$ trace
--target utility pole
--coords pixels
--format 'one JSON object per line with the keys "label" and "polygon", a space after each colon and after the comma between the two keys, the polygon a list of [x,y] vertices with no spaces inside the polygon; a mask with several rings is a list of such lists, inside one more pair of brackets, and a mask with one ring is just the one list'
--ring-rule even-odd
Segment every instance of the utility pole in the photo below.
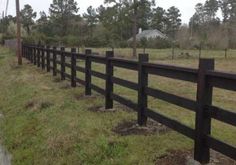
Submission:
{"label": "utility pole", "polygon": [[6,7],[5,14],[7,17],[8,11],[9,0],[7,0]]}
{"label": "utility pole", "polygon": [[16,0],[16,10],[17,26],[17,48],[16,52],[18,59],[18,65],[22,65],[22,61],[21,46],[21,29],[20,14],[20,7],[19,0]]}

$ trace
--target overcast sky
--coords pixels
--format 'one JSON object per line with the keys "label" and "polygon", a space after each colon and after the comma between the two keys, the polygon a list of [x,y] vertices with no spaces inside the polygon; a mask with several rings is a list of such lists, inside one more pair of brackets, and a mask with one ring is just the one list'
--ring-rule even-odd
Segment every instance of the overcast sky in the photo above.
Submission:
{"label": "overcast sky", "polygon": [[[195,12],[194,8],[196,4],[200,2],[204,4],[205,0],[156,0],[156,5],[164,8],[165,9],[166,9],[172,6],[175,6],[179,8],[182,15],[182,22],[184,23],[188,23],[190,18],[194,13]],[[48,9],[52,0],[20,0],[21,5],[21,9],[25,4],[30,4],[33,8],[35,10],[38,12],[40,11],[44,11],[48,12]],[[75,0],[77,1],[80,8],[79,13],[83,13],[86,12],[87,7],[88,7],[91,5],[96,8],[102,4],[103,4],[104,0]],[[15,14],[15,0],[9,0],[9,5],[8,14],[16,15]],[[7,0],[0,0],[0,12],[2,12],[5,8],[5,4]]]}

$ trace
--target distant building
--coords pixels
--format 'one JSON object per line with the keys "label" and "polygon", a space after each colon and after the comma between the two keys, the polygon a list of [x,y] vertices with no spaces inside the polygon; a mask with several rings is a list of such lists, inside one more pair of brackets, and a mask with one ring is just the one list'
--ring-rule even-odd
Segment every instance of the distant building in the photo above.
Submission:
{"label": "distant building", "polygon": [[[167,36],[158,30],[157,29],[151,30],[147,30],[141,31],[143,30],[139,29],[139,32],[136,36],[137,41],[139,41],[143,38],[149,39],[153,39],[158,38],[167,39]],[[133,40],[133,38],[131,38],[128,40],[129,42]]]}

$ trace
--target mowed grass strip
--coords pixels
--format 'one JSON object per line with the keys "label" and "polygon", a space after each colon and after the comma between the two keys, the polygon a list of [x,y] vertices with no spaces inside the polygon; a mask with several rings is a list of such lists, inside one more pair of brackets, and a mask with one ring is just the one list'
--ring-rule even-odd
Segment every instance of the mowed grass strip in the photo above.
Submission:
{"label": "mowed grass strip", "polygon": [[[86,98],[83,96],[85,88],[81,86],[74,89],[70,88],[70,81],[65,81],[61,82],[58,77],[52,77],[52,73],[47,73],[37,68],[25,61],[23,66],[18,66],[13,52],[5,55],[0,60],[0,112],[3,116],[0,120],[0,143],[3,143],[13,157],[13,164],[43,164],[108,164],[155,164],[156,158],[166,154],[170,150],[190,150],[193,146],[193,141],[173,131],[161,134],[120,136],[112,131],[120,122],[136,120],[137,116],[135,112],[126,111],[122,106],[116,106],[117,111],[105,113],[89,111],[92,107],[97,107],[104,106],[104,98],[93,91],[94,97]],[[189,98],[195,99],[196,87],[192,84],[159,77],[151,76],[149,86],[160,89]],[[159,100],[149,98],[149,106],[154,109],[191,127],[194,127],[194,113],[188,111]],[[230,143],[236,146],[236,129],[228,125],[213,120],[213,135]],[[214,104],[234,110],[236,100],[235,93],[216,89],[214,92]],[[137,82],[137,73],[124,69],[115,68],[115,75],[121,78]],[[115,92],[134,101],[137,101],[137,92],[119,86],[115,86]],[[217,60],[217,68],[223,70],[226,65],[228,71],[234,71],[236,60],[232,59],[230,60]],[[181,63],[180,65],[192,66],[197,67],[197,59],[190,59],[188,60],[176,60],[172,62],[166,60],[166,63]],[[100,65],[94,64],[93,70],[104,72],[104,67]],[[104,81],[94,78],[93,83],[99,86],[104,86]],[[4,52],[7,50],[0,47],[0,52]],[[82,78],[84,75],[78,73]]]}

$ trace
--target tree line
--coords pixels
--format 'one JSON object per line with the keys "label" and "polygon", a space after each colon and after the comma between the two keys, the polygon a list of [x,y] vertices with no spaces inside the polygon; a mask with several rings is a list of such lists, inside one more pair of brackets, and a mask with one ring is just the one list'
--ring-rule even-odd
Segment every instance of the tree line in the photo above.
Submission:
{"label": "tree line", "polygon": [[[221,49],[236,48],[236,5],[235,0],[208,0],[204,3],[198,3],[195,8],[196,12],[191,18],[188,25],[183,25],[182,23],[180,10],[177,7],[173,6],[166,10],[156,5],[154,0],[104,0],[104,4],[96,8],[89,6],[84,14],[78,14],[79,8],[79,4],[74,0],[53,0],[50,6],[48,15],[44,11],[36,13],[28,3],[21,11],[22,29],[22,34],[26,42],[36,42],[40,41],[46,44],[63,44],[73,46],[83,45],[93,47],[133,47],[135,52],[136,46],[142,46],[156,48],[167,48],[173,46],[184,48],[208,48]],[[4,38],[14,38],[16,29],[15,18],[10,15],[0,19],[0,33],[2,33]],[[169,36],[165,40],[158,38],[143,42],[136,41],[136,35],[139,28],[145,30],[152,29],[156,29]],[[219,18],[217,14],[220,10],[222,14],[222,19]],[[126,41],[133,37],[132,44]]]}

